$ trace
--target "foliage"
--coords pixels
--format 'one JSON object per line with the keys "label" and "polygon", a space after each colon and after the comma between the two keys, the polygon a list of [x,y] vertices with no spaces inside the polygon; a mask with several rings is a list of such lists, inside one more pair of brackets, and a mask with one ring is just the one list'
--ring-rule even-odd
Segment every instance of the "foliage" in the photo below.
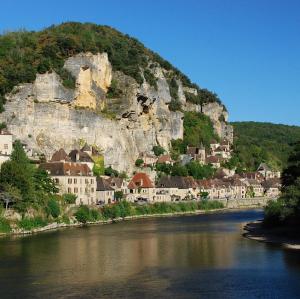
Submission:
{"label": "foliage", "polygon": [[11,227],[8,220],[0,216],[0,233],[7,233],[11,232]]}
{"label": "foliage", "polygon": [[123,191],[116,191],[115,190],[114,195],[116,201],[120,201],[124,196]]}
{"label": "foliage", "polygon": [[182,106],[181,102],[177,99],[171,99],[170,103],[168,104],[169,110],[174,112],[178,111],[181,111],[182,110]]}
{"label": "foliage", "polygon": [[158,145],[153,146],[153,149],[152,149],[155,155],[158,157],[164,154],[165,152],[164,148]]}
{"label": "foliage", "polygon": [[168,81],[170,93],[171,98],[175,100],[178,100],[178,85],[176,80],[173,76],[171,80],[170,78]]}
{"label": "foliage", "polygon": [[92,158],[94,162],[93,170],[93,174],[96,176],[104,175],[105,170],[104,161],[104,156],[102,155],[98,155],[100,156],[92,156]]}
{"label": "foliage", "polygon": [[0,184],[2,185],[7,184],[16,188],[21,191],[22,199],[25,200],[30,201],[34,200],[34,191],[35,187],[34,176],[34,167],[30,163],[28,159],[20,142],[17,140],[14,144],[14,148],[11,156],[11,160],[4,162],[1,167],[0,176]]}
{"label": "foliage", "polygon": [[74,215],[77,220],[78,221],[84,224],[88,222],[97,221],[101,219],[101,215],[99,211],[88,207],[89,206],[83,205],[81,205],[78,209]]}
{"label": "foliage", "polygon": [[[147,70],[143,73],[145,78],[154,88],[156,82],[147,67],[149,61],[160,64],[165,69],[182,81],[186,86],[195,87],[187,77],[165,60],[155,53],[146,48],[136,39],[123,34],[112,28],[107,26],[101,26],[89,23],[68,22],[57,26],[51,26],[39,32],[29,31],[10,32],[0,36],[0,111],[3,111],[3,105],[5,101],[4,95],[9,92],[20,83],[29,83],[34,81],[37,73],[42,73],[56,71],[60,76],[64,85],[69,88],[74,88],[75,81],[71,74],[63,68],[65,59],[76,54],[83,52],[101,53],[106,52],[112,65],[114,70],[121,71],[125,74],[135,79],[140,84],[144,83],[141,74],[141,68]],[[171,80],[170,87],[172,97],[176,98],[177,91],[174,81]]]}
{"label": "foliage", "polygon": [[199,163],[195,161],[190,161],[186,166],[187,170],[189,175],[196,179],[200,179],[209,178],[213,177],[215,173],[215,169],[210,165],[202,165]]}
{"label": "foliage", "polygon": [[217,94],[214,93],[206,89],[196,88],[197,92],[197,95],[194,94],[189,92],[185,92],[186,101],[189,102],[194,103],[192,104],[202,105],[205,103],[217,102],[217,103],[221,104],[221,102],[217,95]]}
{"label": "foliage", "polygon": [[22,202],[22,196],[20,190],[14,186],[10,185],[11,184],[4,183],[1,187],[0,200],[4,202],[6,207],[8,207],[9,204],[15,204],[20,202],[21,200]]}
{"label": "foliage", "polygon": [[44,169],[38,168],[37,168],[34,173],[33,177],[34,177],[35,190],[41,191],[45,192],[49,194],[55,194],[59,192],[59,190],[57,186],[54,181],[53,181],[49,175]]}
{"label": "foliage", "polygon": [[272,167],[279,170],[286,168],[288,158],[293,149],[293,144],[300,139],[300,127],[277,124],[252,122],[236,122],[231,124],[233,125],[235,134],[234,143],[234,149],[235,155],[238,160],[239,167],[249,171],[255,171],[261,162],[265,162]]}
{"label": "foliage", "polygon": [[108,176],[117,177],[119,176],[119,172],[116,170],[115,170],[110,166],[106,168],[105,167],[104,174]]}
{"label": "foliage", "polygon": [[270,201],[265,209],[264,225],[276,225],[293,224],[299,225],[300,221],[300,173],[299,169],[300,163],[300,142],[297,142],[294,147],[294,149],[288,160],[288,167],[284,170],[282,180],[283,185],[282,190],[282,196],[276,201]]}
{"label": "foliage", "polygon": [[57,200],[53,197],[48,200],[48,201],[46,209],[48,215],[50,215],[54,218],[58,218],[61,212],[59,204]]}
{"label": "foliage", "polygon": [[188,171],[186,167],[178,163],[175,163],[172,168],[171,173],[172,176],[188,176]]}
{"label": "foliage", "polygon": [[122,90],[118,88],[117,81],[114,79],[112,79],[111,84],[107,92],[107,98],[117,98],[121,97],[123,93],[122,94]]}
{"label": "foliage", "polygon": [[145,80],[149,83],[149,85],[154,87],[156,91],[158,87],[157,86],[157,80],[156,78],[150,70],[146,68],[144,71],[144,76]]}
{"label": "foliage", "polygon": [[67,204],[75,204],[76,202],[77,196],[75,194],[69,193],[64,194],[62,195],[63,201]]}
{"label": "foliage", "polygon": [[46,220],[41,217],[37,217],[31,218],[25,217],[18,222],[18,226],[23,229],[27,231],[29,231],[36,228],[42,227],[47,225],[48,223]]}
{"label": "foliage", "polygon": [[135,166],[140,167],[144,164],[144,160],[139,158],[135,161]]}
{"label": "foliage", "polygon": [[161,163],[156,163],[156,164],[155,168],[156,172],[160,172],[165,174],[170,175],[173,167],[171,164]]}
{"label": "foliage", "polygon": [[184,121],[183,125],[184,127],[184,137],[183,142],[186,148],[187,145],[200,147],[202,145],[208,147],[212,139],[218,140],[220,138],[216,134],[213,127],[212,123],[209,117],[203,114],[195,112],[184,112]]}

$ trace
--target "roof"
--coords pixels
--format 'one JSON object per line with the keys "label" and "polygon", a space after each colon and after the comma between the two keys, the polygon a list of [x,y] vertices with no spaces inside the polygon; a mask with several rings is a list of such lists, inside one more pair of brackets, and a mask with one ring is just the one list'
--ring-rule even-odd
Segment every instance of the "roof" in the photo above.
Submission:
{"label": "roof", "polygon": [[258,168],[257,171],[263,170],[264,171],[271,171],[271,168],[265,163],[261,163]]}
{"label": "roof", "polygon": [[67,154],[63,148],[60,149],[53,154],[51,160],[49,161],[53,162],[68,161],[70,161],[70,159]]}
{"label": "roof", "polygon": [[94,162],[90,156],[89,155],[89,154],[80,150],[72,150],[69,154],[70,160],[73,162],[81,162],[92,163]]}
{"label": "roof", "polygon": [[130,189],[143,188],[154,188],[154,184],[153,183],[149,177],[146,173],[136,173],[133,177],[128,185],[129,190]]}
{"label": "roof", "polygon": [[171,176],[165,176],[161,178],[156,185],[156,187],[161,188],[176,188],[181,189],[196,188],[197,186],[197,182],[191,177]]}
{"label": "roof", "polygon": [[221,159],[221,157],[215,156],[210,156],[206,158],[206,162],[209,163],[213,164],[214,163],[220,163]]}
{"label": "roof", "polygon": [[91,176],[93,175],[91,170],[88,166],[87,164],[68,162],[51,162],[49,163],[41,163],[39,167],[47,171],[53,176]]}
{"label": "roof", "polygon": [[172,162],[172,160],[170,156],[171,155],[163,155],[159,157],[157,161],[157,163],[161,163]]}
{"label": "roof", "polygon": [[262,185],[265,189],[274,188],[280,188],[281,186],[281,180],[278,178],[271,178],[273,179],[269,179],[263,182],[262,181]]}
{"label": "roof", "polygon": [[98,176],[96,180],[97,184],[97,189],[95,190],[100,191],[112,191],[114,190],[110,185],[109,181],[106,179],[99,177]]}
{"label": "roof", "polygon": [[1,129],[0,131],[0,135],[13,135],[6,129]]}
{"label": "roof", "polygon": [[121,188],[122,186],[123,180],[124,180],[123,178],[115,177],[111,177],[107,179],[107,181],[110,185],[111,187],[114,183],[117,188]]}
{"label": "roof", "polygon": [[86,151],[91,151],[92,150],[90,146],[86,143],[85,144],[82,148],[81,151],[85,152]]}

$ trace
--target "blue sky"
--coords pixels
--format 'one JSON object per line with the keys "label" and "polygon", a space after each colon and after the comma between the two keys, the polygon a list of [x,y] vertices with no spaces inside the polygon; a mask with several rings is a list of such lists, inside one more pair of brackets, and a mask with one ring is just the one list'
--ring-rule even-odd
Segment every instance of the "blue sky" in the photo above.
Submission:
{"label": "blue sky", "polygon": [[199,0],[148,0],[97,0],[56,0],[42,1],[30,0],[24,1],[2,0],[0,11],[0,32],[24,28],[30,30],[37,30],[66,21],[78,21],[109,25],[140,40],[148,47],[157,52],[189,76],[192,81],[217,93],[229,110],[231,121],[251,120],[300,125],[300,1],[284,0],[209,0],[205,1]]}

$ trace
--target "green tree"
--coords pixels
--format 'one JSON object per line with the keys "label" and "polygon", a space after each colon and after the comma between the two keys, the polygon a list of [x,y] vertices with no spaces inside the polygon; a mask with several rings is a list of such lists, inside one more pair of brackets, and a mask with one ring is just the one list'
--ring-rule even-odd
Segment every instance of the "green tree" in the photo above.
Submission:
{"label": "green tree", "polygon": [[186,167],[182,165],[181,165],[178,163],[177,163],[173,165],[171,173],[172,176],[188,176],[188,172]]}
{"label": "green tree", "polygon": [[165,152],[164,148],[158,145],[154,145],[156,146],[153,146],[153,151],[154,153],[157,157],[163,155]]}
{"label": "green tree", "polygon": [[138,158],[135,162],[135,166],[140,167],[144,164],[144,160],[139,158],[139,160]]}
{"label": "green tree", "polygon": [[42,191],[48,194],[55,194],[59,192],[59,190],[56,184],[51,178],[48,173],[43,169],[39,168],[38,167],[34,173],[34,176],[35,190],[40,191]]}
{"label": "green tree", "polygon": [[120,201],[124,196],[123,191],[115,191],[114,196],[116,201]]}

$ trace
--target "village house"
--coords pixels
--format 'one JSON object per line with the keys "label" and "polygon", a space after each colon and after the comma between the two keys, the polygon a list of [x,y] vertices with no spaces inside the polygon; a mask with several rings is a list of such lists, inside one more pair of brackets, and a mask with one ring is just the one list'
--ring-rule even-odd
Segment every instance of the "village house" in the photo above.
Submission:
{"label": "village house", "polygon": [[215,140],[212,140],[210,143],[210,150],[214,151],[215,150],[220,146],[220,143]]}
{"label": "village house", "polygon": [[114,203],[114,196],[115,190],[110,186],[110,182],[106,179],[101,177],[97,177],[96,181],[97,183],[96,193],[97,203],[106,204],[111,204],[113,201]]}
{"label": "village house", "polygon": [[158,156],[157,163],[164,164],[168,164],[173,165],[174,162],[170,156],[171,155],[161,155],[159,158]]}
{"label": "village house", "polygon": [[265,163],[261,163],[256,171],[262,174],[265,179],[281,178],[281,173],[279,171],[273,170]]}
{"label": "village house", "polygon": [[245,173],[241,173],[240,175],[242,179],[252,179],[257,181],[260,182],[264,181],[265,178],[264,177],[260,172],[247,172]]}
{"label": "village house", "polygon": [[260,197],[264,196],[264,189],[261,183],[258,181],[254,179],[246,179],[242,181],[246,184],[247,188],[247,189],[246,193],[247,197]]}
{"label": "village house", "polygon": [[135,201],[141,199],[147,200],[149,202],[153,202],[155,197],[155,187],[153,183],[149,177],[146,173],[136,173],[132,178],[128,185],[129,192],[126,197],[128,201]]}
{"label": "village house", "polygon": [[264,194],[266,197],[273,198],[277,198],[280,194],[281,186],[281,182],[279,178],[272,178],[263,182],[262,185],[264,189]]}
{"label": "village house", "polygon": [[202,144],[202,146],[198,148],[199,147],[195,147],[189,146],[187,148],[187,155],[188,155],[195,161],[197,161],[202,164],[205,164],[206,154],[205,148],[204,148]]}
{"label": "village house", "polygon": [[156,163],[158,158],[154,155],[150,154],[146,152],[141,152],[143,153],[140,153],[138,158],[143,160],[144,162],[144,166],[154,166]]}
{"label": "village house", "polygon": [[[77,195],[76,205],[84,204],[89,205],[96,204],[96,178],[87,164],[69,162],[61,159],[64,154],[62,150],[61,152],[57,154],[52,158],[60,160],[58,162],[54,161],[46,163],[41,163],[39,168],[46,170],[50,176],[58,186],[60,194],[71,193]],[[64,157],[68,160],[68,155]]]}
{"label": "village house", "polygon": [[206,159],[206,164],[210,165],[208,164],[213,165],[211,166],[217,169],[221,167],[221,162],[224,160],[220,157],[216,156],[208,156]]}
{"label": "village house", "polygon": [[70,160],[73,162],[87,164],[91,170],[94,166],[94,162],[90,155],[88,153],[81,150],[80,150],[75,149],[71,151],[68,156],[69,156]]}
{"label": "village house", "polygon": [[1,168],[2,163],[10,159],[10,156],[12,152],[13,146],[12,134],[10,134],[7,130],[3,129],[0,132],[0,166]]}
{"label": "village house", "polygon": [[127,187],[127,181],[126,183],[125,179],[117,177],[110,177],[106,179],[110,187],[114,189],[115,193],[116,192],[118,191],[123,193],[123,195],[125,195],[129,193],[129,189]]}

